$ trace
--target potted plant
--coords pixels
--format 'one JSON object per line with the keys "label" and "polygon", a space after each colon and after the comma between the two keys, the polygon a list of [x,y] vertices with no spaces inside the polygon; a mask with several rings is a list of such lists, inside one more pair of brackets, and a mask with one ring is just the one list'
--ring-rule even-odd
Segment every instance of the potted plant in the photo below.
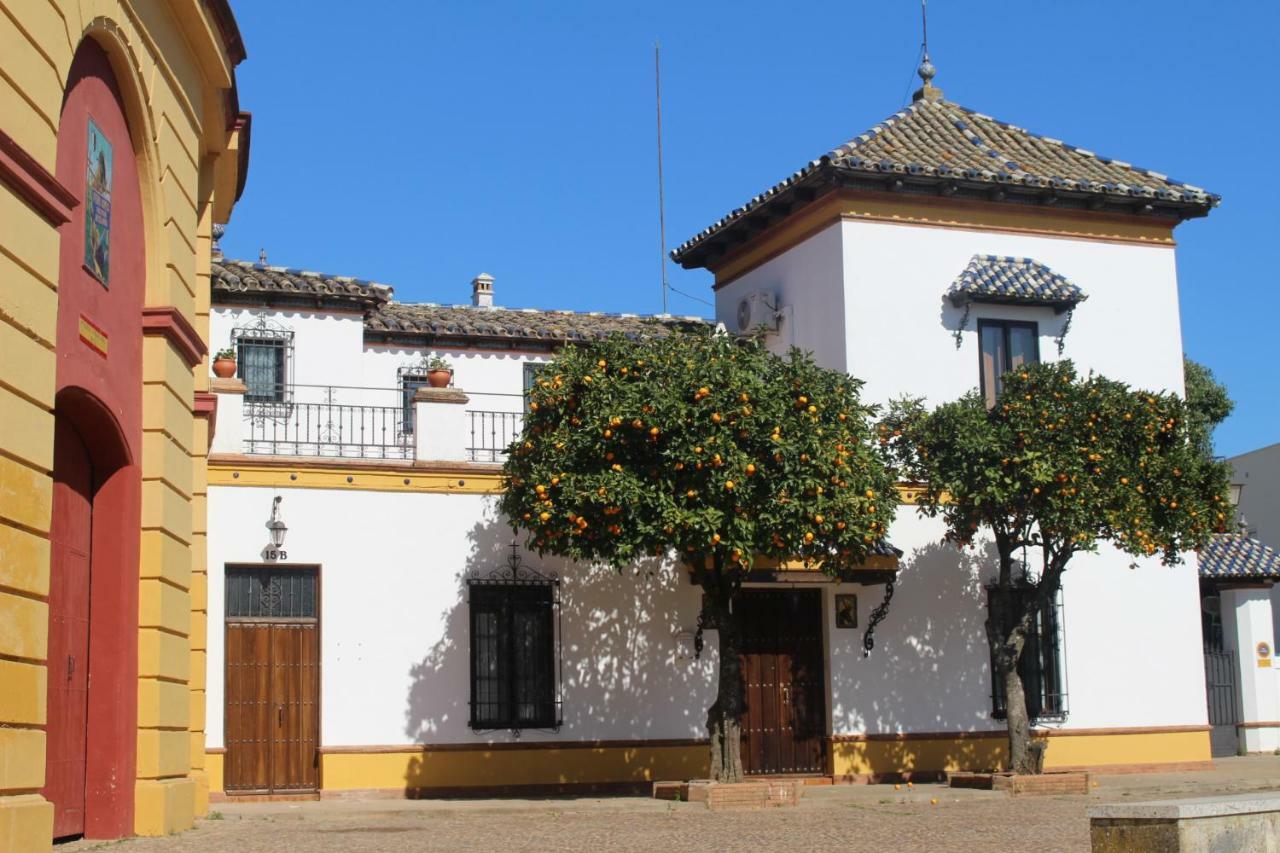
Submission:
{"label": "potted plant", "polygon": [[447,360],[440,356],[434,355],[425,360],[425,366],[427,373],[427,379],[431,387],[438,388],[447,388],[453,378],[453,368]]}
{"label": "potted plant", "polygon": [[213,361],[212,368],[215,375],[220,378],[230,378],[236,375],[236,352],[234,348],[228,347],[220,350],[216,353]]}

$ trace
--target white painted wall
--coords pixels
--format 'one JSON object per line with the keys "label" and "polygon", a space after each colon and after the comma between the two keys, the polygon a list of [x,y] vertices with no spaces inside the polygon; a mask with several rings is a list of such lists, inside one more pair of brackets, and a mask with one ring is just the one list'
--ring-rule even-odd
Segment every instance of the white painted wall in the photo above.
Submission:
{"label": "white painted wall", "polygon": [[335,312],[284,311],[272,309],[214,305],[210,318],[210,346],[214,351],[230,345],[233,329],[255,325],[262,317],[294,334],[294,355],[292,382],[301,385],[334,386],[364,386],[362,363],[355,355],[361,352],[363,345],[363,318],[359,313]]}
{"label": "white painted wall", "polygon": [[[1032,257],[1081,286],[1090,298],[1076,310],[1062,356],[1073,359],[1083,373],[1092,369],[1140,387],[1182,391],[1182,359],[1174,253],[1171,248],[862,221],[836,224],[720,289],[716,295],[716,318],[732,327],[740,297],[759,288],[779,293],[787,322],[771,342],[779,349],[793,344],[812,351],[819,362],[865,380],[864,400],[882,404],[899,395],[925,396],[932,405],[954,399],[979,385],[978,319],[1034,320],[1039,326],[1041,359],[1053,361],[1066,316],[1045,307],[974,305],[957,346],[954,336],[963,314],[944,295],[975,253]],[[990,673],[983,626],[985,598],[981,583],[994,559],[939,546],[942,528],[903,509],[891,530],[891,541],[906,552],[899,587],[871,659],[860,657],[861,631],[836,631],[830,611],[833,730],[838,733],[998,728],[990,719]],[[1063,581],[1070,728],[1203,724],[1206,720],[1195,562],[1169,569],[1152,560],[1133,561],[1107,546],[1099,554],[1078,556]],[[880,600],[880,587],[859,592],[860,624]]]}
{"label": "white painted wall", "polygon": [[793,344],[812,352],[818,364],[833,369],[847,369],[844,325],[845,293],[842,287],[842,241],[840,225],[833,225],[724,286],[715,295],[716,319],[733,332],[737,331],[737,309],[740,300],[751,292],[763,291],[776,297],[783,316],[778,332],[767,339],[770,349],[783,354]]}
{"label": "white painted wall", "polygon": [[214,305],[211,315],[211,346],[218,349],[229,345],[234,328],[255,324],[262,315],[283,328],[294,332],[293,382],[300,387],[294,392],[297,402],[322,402],[325,392],[321,386],[334,386],[334,403],[400,406],[398,368],[419,365],[424,357],[439,355],[447,359],[455,370],[453,385],[471,395],[467,409],[509,412],[523,412],[523,366],[525,362],[546,363],[551,354],[541,352],[416,348],[379,344],[365,345],[363,321],[359,314],[340,312],[302,312]]}
{"label": "white painted wall", "polygon": [[[1273,616],[1270,592],[1265,587],[1222,589],[1221,598],[1224,644],[1236,650],[1239,667],[1238,692],[1242,723],[1269,724],[1262,727],[1251,727],[1240,730],[1243,746],[1247,752],[1271,752],[1280,747],[1280,727],[1273,725],[1280,716],[1280,695],[1277,691],[1277,674],[1275,663]],[[1260,654],[1259,644],[1266,644],[1266,654]]]}
{"label": "white painted wall", "polygon": [[[861,656],[862,629],[883,597],[883,587],[835,587],[832,592],[856,592],[859,597],[859,631],[835,630],[833,611],[828,613],[831,644],[833,730],[836,734],[1001,729],[1004,723],[991,720],[991,677],[984,623],[987,602],[983,585],[995,577],[995,552],[989,545],[963,551],[941,541],[945,529],[939,520],[920,518],[904,506],[890,529],[890,540],[905,553],[888,617],[875,632],[876,646],[869,659]],[[1171,568],[1150,559],[1139,560],[1131,570],[1129,559],[1108,546],[1099,555],[1078,555],[1064,576],[1063,615],[1069,716],[1063,728],[1201,725],[1207,722],[1199,630],[1198,585],[1194,563]]]}
{"label": "white painted wall", "polygon": [[[1057,360],[1056,339],[1067,316],[1042,307],[974,305],[958,350],[953,335],[964,312],[945,299],[945,293],[976,253],[1033,258],[1080,286],[1089,298],[1076,309],[1062,357],[1073,359],[1082,372],[1093,370],[1140,387],[1182,391],[1182,356],[1174,250],[1164,247],[860,221],[843,222],[848,371],[866,380],[868,399],[879,403],[906,392],[927,397],[933,403],[951,400],[979,384],[978,318],[1030,320],[1039,323],[1041,360]],[[809,330],[797,330],[800,341],[810,340]]]}
{"label": "white painted wall", "polygon": [[[492,497],[304,489],[282,489],[281,513],[289,527],[286,544],[290,562],[321,564],[322,746],[510,741],[509,732],[475,734],[468,726],[469,672],[469,628],[464,579],[471,571],[484,573],[501,565],[509,554],[510,528],[493,517]],[[605,568],[572,567],[526,554],[527,566],[561,573],[564,727],[559,733],[526,731],[522,741],[701,737],[707,708],[714,697],[714,641],[699,661],[676,661],[675,633],[695,628],[700,597],[685,575],[663,566],[645,566],[642,577]],[[211,486],[209,492],[209,620],[207,745],[223,746],[225,563],[259,562],[274,489]]]}
{"label": "white painted wall", "polygon": [[1242,486],[1238,515],[1246,520],[1253,536],[1273,548],[1280,547],[1280,442],[1233,457],[1228,460],[1233,468],[1232,482]]}

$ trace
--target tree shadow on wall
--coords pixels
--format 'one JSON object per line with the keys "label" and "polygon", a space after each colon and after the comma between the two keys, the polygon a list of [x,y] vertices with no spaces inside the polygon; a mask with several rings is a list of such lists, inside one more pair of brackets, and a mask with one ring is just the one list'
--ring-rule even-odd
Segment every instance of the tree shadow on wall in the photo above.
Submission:
{"label": "tree shadow on wall", "polygon": [[512,530],[490,507],[468,533],[469,554],[454,579],[453,596],[445,602],[435,643],[411,669],[404,730],[409,740],[424,747],[410,758],[404,777],[408,796],[490,795],[538,792],[598,792],[633,789],[658,778],[690,778],[706,774],[705,710],[714,697],[716,656],[704,653],[700,660],[682,659],[675,635],[696,627],[700,595],[681,568],[652,559],[620,572],[610,567],[583,565],[518,551],[523,567],[559,578],[559,609],[552,615],[559,638],[557,672],[563,719],[559,730],[481,731],[470,728],[470,616],[467,581],[505,568],[511,557]]}
{"label": "tree shadow on wall", "polygon": [[[833,677],[841,679],[837,689],[849,700],[833,702],[834,731],[866,733],[835,738],[836,762],[851,773],[885,779],[937,777],[939,771],[993,769],[1004,764],[1003,724],[992,719],[989,654],[985,631],[986,597],[983,585],[997,564],[994,544],[962,550],[944,542],[917,548],[904,558],[888,616],[876,632],[876,645],[869,658],[848,654],[833,662]],[[897,768],[887,775],[883,768]]]}

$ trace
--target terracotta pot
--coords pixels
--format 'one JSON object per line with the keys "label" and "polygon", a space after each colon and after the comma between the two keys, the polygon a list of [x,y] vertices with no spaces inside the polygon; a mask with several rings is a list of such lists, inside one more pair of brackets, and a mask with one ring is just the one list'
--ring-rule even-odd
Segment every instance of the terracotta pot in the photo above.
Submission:
{"label": "terracotta pot", "polygon": [[453,371],[444,369],[429,370],[426,376],[431,387],[438,388],[444,388],[448,386],[452,379]]}
{"label": "terracotta pot", "polygon": [[231,358],[216,358],[213,363],[212,367],[215,375],[220,378],[229,378],[234,377],[236,370],[236,360]]}

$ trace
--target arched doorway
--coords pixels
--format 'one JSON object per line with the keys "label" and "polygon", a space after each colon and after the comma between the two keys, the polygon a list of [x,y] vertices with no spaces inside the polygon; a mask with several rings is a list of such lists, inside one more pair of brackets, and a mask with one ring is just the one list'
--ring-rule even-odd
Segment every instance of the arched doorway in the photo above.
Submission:
{"label": "arched doorway", "polygon": [[54,837],[113,838],[132,834],[137,742],[139,546],[141,515],[142,308],[145,289],[145,246],[139,165],[121,91],[108,53],[90,38],[78,47],[68,76],[58,134],[56,177],[79,198],[71,221],[60,227],[53,491],[51,527],[45,796],[54,806]]}

